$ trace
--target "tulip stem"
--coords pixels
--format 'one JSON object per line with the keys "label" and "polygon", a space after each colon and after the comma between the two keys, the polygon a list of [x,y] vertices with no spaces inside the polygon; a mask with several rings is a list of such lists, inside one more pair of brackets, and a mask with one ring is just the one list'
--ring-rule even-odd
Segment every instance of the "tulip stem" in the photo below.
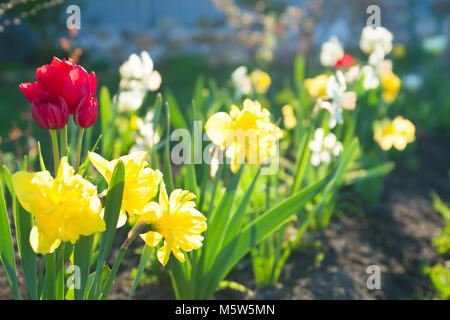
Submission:
{"label": "tulip stem", "polygon": [[82,143],[84,130],[85,129],[80,127],[79,129],[78,136],[76,151],[76,157],[75,168],[75,172],[78,173],[78,171],[80,164],[81,155],[82,147]]}
{"label": "tulip stem", "polygon": [[66,126],[60,130],[60,142],[61,154],[62,156],[66,156],[67,154],[67,148],[68,144],[67,133],[68,129],[66,124]]}
{"label": "tulip stem", "polygon": [[53,152],[54,166],[54,173],[56,177],[57,173],[59,165],[59,152],[57,135],[57,131],[53,129],[49,131],[51,132],[50,133],[51,139]]}

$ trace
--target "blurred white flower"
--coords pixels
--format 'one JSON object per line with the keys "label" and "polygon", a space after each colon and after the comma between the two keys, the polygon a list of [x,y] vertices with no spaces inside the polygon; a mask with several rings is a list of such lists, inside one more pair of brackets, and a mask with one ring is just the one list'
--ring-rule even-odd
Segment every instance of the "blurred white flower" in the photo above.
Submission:
{"label": "blurred white flower", "polygon": [[368,62],[371,65],[375,67],[379,65],[384,59],[385,55],[385,52],[381,45],[382,44],[376,44],[373,52],[369,55]]}
{"label": "blurred white flower", "polygon": [[363,81],[363,86],[365,90],[368,90],[377,88],[379,84],[380,83],[375,70],[372,66],[368,65],[364,65],[362,69]]}
{"label": "blurred white flower", "polygon": [[323,128],[317,128],[314,133],[314,139],[310,141],[309,146],[312,153],[311,156],[311,164],[316,167],[320,165],[321,163],[328,164],[331,162],[331,158],[332,156],[336,157],[339,156],[343,149],[342,143],[339,140],[338,142],[336,137],[333,133],[329,133],[325,136]]}
{"label": "blurred white flower", "polygon": [[443,53],[447,45],[447,39],[445,35],[438,35],[430,37],[429,37],[423,40],[422,45],[425,51],[432,54],[437,55],[439,55]]}
{"label": "blurred white flower", "polygon": [[360,69],[359,65],[357,65],[350,67],[346,72],[345,70],[344,76],[348,84],[355,82],[359,77],[360,75]]}
{"label": "blurred white flower", "polygon": [[344,55],[344,50],[336,36],[332,36],[330,40],[322,44],[320,56],[320,60],[322,65],[325,66],[329,66],[334,67],[337,61],[343,57]]}
{"label": "blurred white flower", "polygon": [[408,90],[413,91],[415,91],[421,88],[423,84],[423,80],[421,76],[418,74],[414,73],[410,73],[410,74],[405,75],[402,82],[403,82],[404,87]]}
{"label": "blurred white flower", "polygon": [[151,148],[155,145],[160,142],[160,137],[158,133],[154,131],[153,124],[153,118],[154,114],[152,110],[147,112],[147,113],[144,119],[134,116],[132,125],[133,129],[137,131],[134,139],[135,143],[130,150],[130,153],[137,151],[146,151]]}
{"label": "blurred white flower", "polygon": [[[383,50],[384,54],[385,55],[389,54],[393,47],[393,35],[390,31],[383,27],[378,27],[374,28],[370,26],[366,26],[362,31],[360,42],[360,47],[362,51],[368,55],[373,54],[378,47]],[[380,51],[377,53],[380,54]]]}
{"label": "blurred white flower", "polygon": [[135,84],[140,82],[142,87],[152,91],[158,90],[161,85],[162,79],[160,73],[157,71],[153,70],[154,64],[148,52],[142,50],[140,56],[134,53],[130,55],[127,61],[126,61],[120,66],[119,71],[121,78],[121,87],[129,89],[131,85],[137,86]]}
{"label": "blurred white flower", "polygon": [[247,94],[251,93],[252,89],[252,84],[250,76],[248,74],[247,68],[244,66],[240,66],[232,73],[231,78],[233,86],[235,87],[237,96],[247,95]]}
{"label": "blurred white flower", "polygon": [[114,97],[115,101],[113,102],[117,103],[117,108],[119,112],[130,112],[135,111],[140,108],[143,102],[146,93],[140,90],[133,90],[131,91],[122,91],[117,95]]}

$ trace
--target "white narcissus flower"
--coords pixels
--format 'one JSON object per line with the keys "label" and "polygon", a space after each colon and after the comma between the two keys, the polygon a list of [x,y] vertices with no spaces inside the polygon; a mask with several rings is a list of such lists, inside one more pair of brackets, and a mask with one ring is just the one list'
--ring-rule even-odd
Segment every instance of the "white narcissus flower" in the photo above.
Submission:
{"label": "white narcissus flower", "polygon": [[389,54],[393,47],[393,35],[390,31],[383,27],[378,27],[374,28],[370,26],[366,26],[362,31],[360,42],[360,49],[368,55],[372,54],[378,47],[382,49],[385,55]]}
{"label": "white narcissus flower", "polygon": [[380,82],[378,78],[377,73],[373,67],[369,65],[365,65],[362,69],[363,81],[363,86],[365,90],[367,90],[374,89],[378,87]]}
{"label": "white narcissus flower", "polygon": [[329,66],[334,67],[337,61],[343,57],[344,55],[344,50],[336,36],[332,36],[330,40],[322,44],[320,56],[320,60],[322,65],[325,66]]}
{"label": "white narcissus flower", "polygon": [[330,164],[332,156],[336,157],[339,156],[343,149],[342,143],[339,140],[338,142],[336,137],[333,133],[329,133],[325,136],[323,128],[318,128],[314,133],[314,139],[310,141],[309,146],[312,153],[310,161],[313,166],[318,167],[321,163]]}
{"label": "white narcissus flower", "polygon": [[250,76],[248,74],[247,68],[244,66],[240,66],[232,73],[231,77],[232,83],[236,90],[237,95],[240,96],[249,94],[252,90],[252,84]]}
{"label": "white narcissus flower", "polygon": [[115,96],[118,111],[121,112],[130,112],[135,111],[140,108],[143,102],[146,93],[140,90],[134,90],[132,91],[123,91],[118,94],[118,96]]}
{"label": "white narcissus flower", "polygon": [[142,50],[140,56],[134,53],[130,55],[127,61],[126,61],[120,66],[119,71],[122,80],[121,83],[127,86],[127,84],[131,84],[133,80],[137,80],[141,82],[143,86],[147,87],[150,91],[154,91],[158,90],[161,84],[162,80],[160,73],[157,71],[153,70],[154,64],[148,52]]}
{"label": "white narcissus flower", "polygon": [[348,84],[355,82],[360,76],[360,72],[361,72],[359,64],[354,66],[350,67],[344,74],[345,79]]}

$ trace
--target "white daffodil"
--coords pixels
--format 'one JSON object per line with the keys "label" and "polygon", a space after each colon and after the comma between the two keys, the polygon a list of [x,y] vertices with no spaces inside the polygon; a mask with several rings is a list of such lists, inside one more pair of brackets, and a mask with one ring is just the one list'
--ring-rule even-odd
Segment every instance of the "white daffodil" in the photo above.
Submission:
{"label": "white daffodil", "polygon": [[363,82],[363,86],[365,90],[367,90],[374,89],[378,87],[380,82],[379,81],[376,70],[371,66],[369,65],[365,65],[362,69]]}
{"label": "white daffodil", "polygon": [[138,110],[142,104],[146,93],[140,90],[133,90],[131,91],[121,91],[119,94],[114,97],[114,101],[117,105],[117,110],[120,112],[130,112]]}
{"label": "white daffodil", "polygon": [[329,66],[334,67],[337,61],[343,57],[344,55],[344,50],[337,37],[333,36],[330,40],[322,44],[321,48],[320,59],[322,65],[325,66]]}
{"label": "white daffodil", "polygon": [[370,55],[376,51],[377,47],[381,48],[385,55],[389,54],[393,47],[393,35],[390,31],[383,27],[378,27],[374,28],[370,26],[366,26],[362,31],[360,42],[360,47],[362,51],[368,55]]}
{"label": "white daffodil", "polygon": [[251,93],[252,89],[252,84],[250,76],[248,74],[247,68],[244,66],[240,66],[232,73],[231,78],[232,83],[236,90],[236,95],[239,97]]}
{"label": "white daffodil", "polygon": [[360,77],[361,72],[360,67],[359,65],[357,65],[350,67],[346,72],[345,70],[344,76],[348,84],[353,83]]}
{"label": "white daffodil", "polygon": [[154,91],[158,90],[161,84],[162,80],[161,76],[159,72],[152,69],[154,68],[154,64],[148,52],[142,50],[140,56],[134,53],[130,55],[127,61],[126,61],[120,66],[119,71],[122,80],[121,85],[126,87],[126,88],[130,89],[129,83],[131,85],[133,80],[137,80],[145,87],[150,91]]}
{"label": "white daffodil", "polygon": [[321,163],[328,164],[331,162],[332,156],[336,157],[339,156],[343,149],[342,142],[338,141],[335,135],[330,132],[325,136],[324,128],[317,128],[314,133],[314,139],[310,141],[309,146],[312,153],[310,161],[312,165],[316,167],[320,165]]}

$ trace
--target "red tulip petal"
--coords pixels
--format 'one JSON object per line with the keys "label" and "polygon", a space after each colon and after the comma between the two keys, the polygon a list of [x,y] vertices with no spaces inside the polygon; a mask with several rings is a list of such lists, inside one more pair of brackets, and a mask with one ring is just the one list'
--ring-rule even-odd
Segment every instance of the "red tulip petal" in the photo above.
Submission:
{"label": "red tulip petal", "polygon": [[52,94],[60,94],[64,81],[64,77],[63,73],[59,71],[56,67],[49,65],[45,65],[37,69],[36,74],[37,80],[39,87],[48,92]]}
{"label": "red tulip petal", "polygon": [[67,78],[65,79],[62,90],[62,96],[66,101],[68,105],[70,114],[72,114],[75,112],[76,108],[82,99],[90,95],[90,81],[89,76],[85,70],[81,66],[76,66],[69,74]]}
{"label": "red tulip petal", "polygon": [[95,96],[97,85],[97,80],[96,76],[94,72],[92,72],[89,74],[90,82],[91,96]]}
{"label": "red tulip petal", "polygon": [[51,99],[52,95],[49,93],[45,91],[40,88],[39,87],[37,82],[32,83],[28,82],[29,83],[23,83],[19,85],[20,90],[21,90],[29,102],[32,102],[36,100],[47,100]]}

